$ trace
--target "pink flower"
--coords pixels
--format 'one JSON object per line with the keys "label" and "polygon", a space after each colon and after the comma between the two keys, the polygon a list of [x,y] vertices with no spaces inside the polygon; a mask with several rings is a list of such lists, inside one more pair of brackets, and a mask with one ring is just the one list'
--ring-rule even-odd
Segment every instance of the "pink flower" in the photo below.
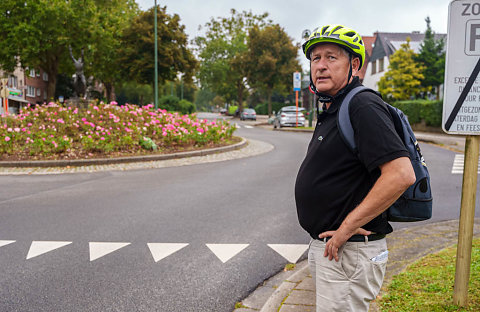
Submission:
{"label": "pink flower", "polygon": [[199,127],[198,129],[197,127],[197,132],[201,133],[202,134],[205,132],[204,129]]}
{"label": "pink flower", "polygon": [[10,137],[6,136],[5,139],[6,143],[7,142],[11,140]]}
{"label": "pink flower", "polygon": [[103,137],[101,137],[100,140],[104,141],[106,139]]}

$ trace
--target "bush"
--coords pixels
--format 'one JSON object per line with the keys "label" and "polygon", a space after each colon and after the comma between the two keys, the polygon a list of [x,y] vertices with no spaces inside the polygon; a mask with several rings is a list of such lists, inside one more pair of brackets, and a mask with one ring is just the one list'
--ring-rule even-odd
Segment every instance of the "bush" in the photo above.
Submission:
{"label": "bush", "polygon": [[228,113],[229,115],[234,116],[238,108],[239,107],[235,105],[231,105],[230,107],[229,105]]}
{"label": "bush", "polygon": [[437,127],[441,127],[443,101],[416,100],[409,100],[407,101],[399,101],[392,104],[394,106],[398,108],[404,112],[407,116],[409,121],[412,125],[420,123],[424,121],[427,126]]}
{"label": "bush", "polygon": [[[267,115],[268,113],[268,103],[266,102],[264,103],[258,104],[255,108],[256,113],[262,115]],[[286,106],[285,103],[277,102],[272,102],[272,114],[273,112],[273,111],[278,112],[282,107]]]}
{"label": "bush", "polygon": [[[218,121],[198,120],[195,114],[189,115],[181,115],[177,113],[169,113],[165,110],[155,110],[152,104],[141,107],[133,105],[118,106],[113,103],[109,104],[91,104],[85,109],[70,107],[63,107],[53,103],[46,105],[28,106],[22,109],[18,115],[0,115],[0,159],[14,155],[18,158],[26,159],[30,156],[63,157],[77,157],[92,156],[87,153],[98,153],[102,154],[115,152],[135,153],[142,150],[165,149],[183,147],[202,146],[221,143],[226,140],[230,140],[236,128],[225,121]],[[183,103],[188,106],[189,101]]]}
{"label": "bush", "polygon": [[190,114],[194,112],[195,112],[195,105],[189,101],[184,99],[182,100],[175,96],[169,95],[165,96],[164,96],[159,99],[159,108],[164,109],[171,112],[179,112],[183,114]]}

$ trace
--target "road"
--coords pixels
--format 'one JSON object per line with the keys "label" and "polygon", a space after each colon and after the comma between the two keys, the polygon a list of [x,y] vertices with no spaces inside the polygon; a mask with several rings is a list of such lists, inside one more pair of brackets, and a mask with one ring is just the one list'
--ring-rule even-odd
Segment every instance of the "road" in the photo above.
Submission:
{"label": "road", "polygon": [[[236,121],[239,125],[237,135],[270,143],[276,147],[272,152],[253,157],[215,163],[149,170],[37,176],[0,176],[0,311],[232,311],[235,303],[245,297],[263,281],[282,269],[288,262],[299,258],[309,239],[297,222],[293,193],[295,175],[304,156],[311,134],[273,131],[266,129],[249,127],[249,122]],[[456,153],[423,143],[422,148],[429,165],[434,193],[434,221],[458,218],[461,183],[461,175],[453,175],[450,170]]]}

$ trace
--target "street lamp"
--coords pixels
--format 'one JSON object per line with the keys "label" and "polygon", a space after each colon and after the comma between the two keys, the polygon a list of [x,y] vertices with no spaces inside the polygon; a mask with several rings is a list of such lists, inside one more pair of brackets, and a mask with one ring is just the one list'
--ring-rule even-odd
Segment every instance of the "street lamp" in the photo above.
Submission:
{"label": "street lamp", "polygon": [[158,67],[157,65],[158,61],[157,34],[157,1],[155,0],[154,2],[155,6],[154,13],[154,37],[155,35],[154,42],[154,56],[155,68],[154,91],[155,97],[154,102],[156,111],[158,108]]}

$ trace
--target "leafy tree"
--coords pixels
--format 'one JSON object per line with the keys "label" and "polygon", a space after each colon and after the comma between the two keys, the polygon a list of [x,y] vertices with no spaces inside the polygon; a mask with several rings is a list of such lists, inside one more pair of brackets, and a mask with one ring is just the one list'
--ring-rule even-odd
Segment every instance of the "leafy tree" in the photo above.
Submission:
{"label": "leafy tree", "polygon": [[445,58],[444,43],[443,38],[435,40],[435,35],[431,28],[430,23],[431,22],[429,16],[425,20],[427,24],[427,28],[424,40],[420,47],[420,51],[414,60],[424,66],[423,74],[424,78],[421,83],[424,88],[436,90],[437,100],[439,97],[439,87],[444,81]]}
{"label": "leafy tree", "polygon": [[[185,26],[180,24],[180,17],[176,14],[172,15],[166,14],[166,6],[157,8],[158,64],[158,77],[161,84],[166,81],[175,79],[178,73],[184,73],[183,80],[187,82],[192,81],[192,77],[197,66],[197,62],[193,54],[187,47],[187,36],[184,31]],[[121,61],[125,75],[138,83],[153,83],[155,70],[154,65],[154,7],[145,12],[141,12],[138,16],[134,18],[130,26],[125,31],[122,37],[123,43]]]}
{"label": "leafy tree", "polygon": [[247,42],[248,32],[254,25],[263,26],[272,21],[266,20],[268,13],[257,15],[244,11],[239,13],[232,8],[230,17],[220,17],[216,19],[212,18],[209,22],[205,24],[206,32],[205,36],[196,37],[194,41],[196,45],[201,64],[198,75],[198,77],[203,88],[208,88],[229,102],[236,100],[239,104],[241,110],[246,89],[247,65]]}
{"label": "leafy tree", "polygon": [[[70,41],[69,36],[72,27],[77,26],[75,17],[77,12],[71,2],[62,0],[27,0],[23,1],[9,0],[1,0],[0,5],[0,42],[3,42],[0,54],[0,65],[5,71],[12,72],[19,63],[22,67],[41,68],[47,73],[49,78],[47,92],[47,97],[52,98],[55,92],[56,79],[62,57]],[[85,9],[88,13],[88,3]]]}
{"label": "leafy tree", "polygon": [[301,70],[300,64],[296,58],[298,47],[293,44],[292,40],[278,24],[265,26],[262,30],[259,26],[255,26],[249,31],[248,42],[247,65],[248,71],[248,84],[262,91],[266,96],[268,104],[268,115],[272,115],[272,109],[271,100],[273,92],[276,91],[281,94],[286,94],[290,90],[293,72]]}
{"label": "leafy tree", "polygon": [[137,7],[134,0],[114,0],[110,1],[98,0],[68,1],[62,0],[1,0],[0,5],[0,41],[5,43],[0,50],[0,67],[6,71],[12,72],[16,66],[35,68],[42,68],[48,75],[47,98],[54,98],[57,78],[58,74],[73,74],[73,65],[68,52],[68,47],[72,46],[75,55],[80,55],[80,50],[85,49],[85,75],[96,74],[105,84],[117,74],[115,70],[117,62],[116,54],[119,48],[117,33],[121,33],[122,26],[129,20],[124,17],[133,15]]}
{"label": "leafy tree", "polygon": [[405,100],[415,96],[421,92],[427,91],[421,85],[421,81],[425,78],[422,73],[424,69],[423,65],[418,65],[415,61],[415,53],[410,47],[410,38],[407,38],[407,42],[401,45],[401,48],[391,55],[388,70],[378,83],[379,92],[387,98],[391,100]]}
{"label": "leafy tree", "polygon": [[[201,111],[208,111],[211,107],[212,105],[216,105],[214,99],[218,98],[216,97],[222,98],[218,96],[217,96],[210,90],[203,88],[198,90],[197,90],[195,94],[195,104],[198,110]],[[223,98],[220,103],[219,107],[223,107]]]}
{"label": "leafy tree", "polygon": [[113,101],[113,88],[117,83],[127,80],[122,76],[121,69],[120,56],[124,45],[121,40],[121,36],[124,30],[131,24],[132,20],[138,13],[138,6],[134,0],[121,0],[101,1],[97,0],[96,11],[91,37],[91,42],[87,43],[90,50],[91,61],[90,65],[93,76],[102,82],[105,88],[106,92],[107,101]]}

